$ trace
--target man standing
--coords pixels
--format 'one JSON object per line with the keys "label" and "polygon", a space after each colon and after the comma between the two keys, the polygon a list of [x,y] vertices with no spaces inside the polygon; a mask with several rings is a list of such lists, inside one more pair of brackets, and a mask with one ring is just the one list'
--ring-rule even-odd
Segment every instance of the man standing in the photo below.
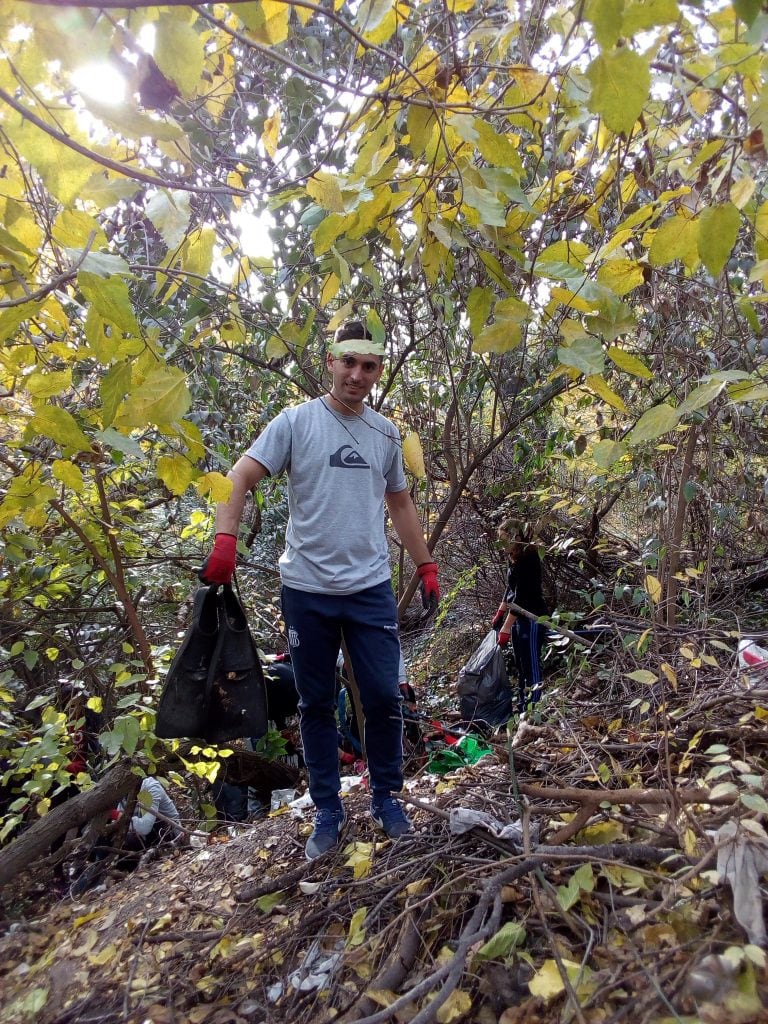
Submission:
{"label": "man standing", "polygon": [[340,800],[335,709],[335,664],[343,632],[361,697],[366,722],[365,735],[372,794],[371,817],[393,840],[410,832],[410,823],[395,795],[402,787],[402,710],[398,683],[399,639],[384,523],[385,503],[396,531],[418,569],[425,606],[435,607],[440,598],[436,565],[431,559],[403,473],[400,436],[393,424],[364,403],[383,372],[383,350],[360,321],[351,321],[338,328],[325,362],[333,380],[330,393],[279,413],[228,474],[234,486],[229,501],[217,508],[215,542],[201,574],[207,583],[229,583],[235,567],[236,537],[247,493],[266,476],[287,472],[289,513],[285,550],[279,561],[282,584],[281,602],[300,701],[300,724],[311,795],[317,810],[314,830],[305,847],[310,860],[332,849],[338,842],[346,815]]}

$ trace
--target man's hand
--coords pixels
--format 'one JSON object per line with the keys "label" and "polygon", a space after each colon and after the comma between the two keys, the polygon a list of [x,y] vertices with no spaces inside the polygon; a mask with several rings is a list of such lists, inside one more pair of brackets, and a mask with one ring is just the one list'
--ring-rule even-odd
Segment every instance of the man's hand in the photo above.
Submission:
{"label": "man's hand", "polygon": [[499,630],[507,615],[505,603],[501,603],[495,614],[490,627],[495,630]]}
{"label": "man's hand", "polygon": [[504,648],[508,645],[512,634],[508,631],[504,631],[502,630],[499,634],[497,643],[499,647]]}
{"label": "man's hand", "polygon": [[438,573],[438,567],[436,563],[432,562],[428,562],[418,566],[417,571],[421,581],[420,585],[423,608],[431,613],[437,609],[440,599],[440,590],[437,577]]}
{"label": "man's hand", "polygon": [[236,551],[237,539],[234,535],[226,533],[216,533],[213,548],[198,572],[198,576],[204,584],[227,584],[231,583],[236,563]]}

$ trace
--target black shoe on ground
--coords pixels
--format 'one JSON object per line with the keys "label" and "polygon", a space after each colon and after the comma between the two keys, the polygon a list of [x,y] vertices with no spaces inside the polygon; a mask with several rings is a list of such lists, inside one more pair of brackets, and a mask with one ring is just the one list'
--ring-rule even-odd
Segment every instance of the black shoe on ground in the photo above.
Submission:
{"label": "black shoe on ground", "polygon": [[314,829],[305,846],[305,855],[308,860],[313,860],[337,846],[340,840],[340,835],[346,820],[346,813],[344,807],[336,809],[326,808],[319,808],[316,815]]}
{"label": "black shoe on ground", "polygon": [[371,815],[374,821],[386,834],[391,839],[398,839],[412,833],[412,826],[400,803],[395,798],[390,796],[380,801],[374,801],[371,806]]}

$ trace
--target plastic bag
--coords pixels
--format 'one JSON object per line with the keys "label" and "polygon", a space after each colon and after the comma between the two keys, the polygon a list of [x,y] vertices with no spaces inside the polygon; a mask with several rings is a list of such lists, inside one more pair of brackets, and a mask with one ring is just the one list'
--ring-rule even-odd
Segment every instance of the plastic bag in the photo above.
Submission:
{"label": "plastic bag", "polygon": [[155,731],[162,738],[201,738],[213,744],[237,738],[264,735],[268,722],[264,679],[256,647],[247,624],[245,614],[232,588],[213,585],[199,589],[195,596],[192,622],[170,667],[160,699]]}
{"label": "plastic bag", "polygon": [[458,690],[462,718],[468,722],[482,720],[493,726],[504,724],[512,714],[513,699],[503,651],[498,645],[496,630],[490,630],[477,649],[459,673]]}

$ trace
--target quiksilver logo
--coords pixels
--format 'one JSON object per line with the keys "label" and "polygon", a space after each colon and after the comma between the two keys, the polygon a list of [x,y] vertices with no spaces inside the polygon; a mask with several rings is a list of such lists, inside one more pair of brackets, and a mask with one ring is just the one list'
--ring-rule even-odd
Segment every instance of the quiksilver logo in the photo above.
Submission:
{"label": "quiksilver logo", "polygon": [[293,627],[289,627],[288,632],[288,636],[289,646],[294,648],[300,645],[299,635],[297,630]]}
{"label": "quiksilver logo", "polygon": [[362,456],[349,445],[343,445],[331,455],[329,463],[331,467],[348,468],[370,468],[369,464],[364,460]]}

